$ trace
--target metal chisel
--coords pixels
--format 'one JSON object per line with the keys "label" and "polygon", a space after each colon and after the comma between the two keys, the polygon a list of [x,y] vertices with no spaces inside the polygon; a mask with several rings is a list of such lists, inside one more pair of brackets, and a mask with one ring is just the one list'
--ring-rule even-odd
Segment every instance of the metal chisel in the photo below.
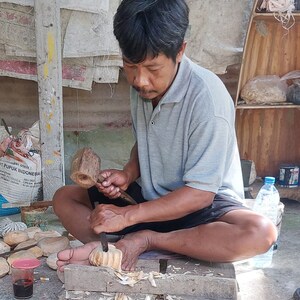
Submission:
{"label": "metal chisel", "polygon": [[99,237],[102,247],[103,251],[106,252],[108,251],[108,240],[105,232],[101,232],[99,235]]}

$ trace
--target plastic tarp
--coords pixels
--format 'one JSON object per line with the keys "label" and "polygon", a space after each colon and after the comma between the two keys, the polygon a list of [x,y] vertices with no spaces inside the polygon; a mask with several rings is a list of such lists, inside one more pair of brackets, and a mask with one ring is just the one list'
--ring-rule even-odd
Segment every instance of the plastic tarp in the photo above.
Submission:
{"label": "plastic tarp", "polygon": [[[93,81],[101,83],[117,83],[119,78],[120,56],[119,48],[113,34],[112,27],[113,16],[119,4],[119,0],[102,1],[96,0],[83,2],[75,1],[62,1],[62,6],[69,9],[61,9],[61,27],[63,62],[62,70],[63,72],[63,86],[65,86],[87,90],[91,90]],[[6,76],[37,81],[36,54],[35,28],[34,17],[34,7],[28,6],[30,1],[20,1],[22,0],[11,3],[0,3],[0,52],[0,76]],[[108,63],[100,65],[96,62],[108,60]],[[92,9],[92,2],[98,11]],[[83,9],[84,5],[88,9]],[[63,5],[69,2],[69,5]]]}
{"label": "plastic tarp", "polygon": [[[120,0],[88,0],[84,1],[74,0],[61,0],[61,21],[63,68],[63,85],[82,89],[91,90],[93,81],[103,83],[118,83],[120,62],[120,53],[117,42],[113,34],[113,16],[119,4]],[[190,26],[187,36],[187,55],[196,63],[218,74],[224,73],[228,65],[241,62],[244,40],[250,14],[253,4],[253,0],[231,0],[221,1],[187,0],[190,10]],[[0,75],[32,80],[37,80],[35,59],[36,53],[34,14],[34,0],[0,0]],[[108,63],[102,63],[108,59]]]}

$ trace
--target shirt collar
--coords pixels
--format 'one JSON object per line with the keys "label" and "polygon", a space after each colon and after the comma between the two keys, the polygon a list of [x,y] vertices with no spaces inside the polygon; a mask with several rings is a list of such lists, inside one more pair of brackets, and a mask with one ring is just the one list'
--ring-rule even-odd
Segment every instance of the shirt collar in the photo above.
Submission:
{"label": "shirt collar", "polygon": [[189,84],[191,73],[192,67],[191,69],[190,61],[184,54],[183,57],[179,65],[179,68],[175,78],[169,89],[166,93],[162,98],[158,105],[166,103],[176,103],[181,101],[184,97],[186,93]]}

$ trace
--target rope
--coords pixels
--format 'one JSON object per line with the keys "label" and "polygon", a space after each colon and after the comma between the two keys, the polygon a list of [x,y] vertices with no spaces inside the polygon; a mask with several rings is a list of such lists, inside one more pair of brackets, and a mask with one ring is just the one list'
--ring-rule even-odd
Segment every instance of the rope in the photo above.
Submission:
{"label": "rope", "polygon": [[260,9],[266,9],[266,11],[274,13],[274,17],[279,21],[286,30],[288,30],[294,25],[295,21],[292,11],[295,10],[294,1],[295,0],[263,0],[262,5],[261,3]]}

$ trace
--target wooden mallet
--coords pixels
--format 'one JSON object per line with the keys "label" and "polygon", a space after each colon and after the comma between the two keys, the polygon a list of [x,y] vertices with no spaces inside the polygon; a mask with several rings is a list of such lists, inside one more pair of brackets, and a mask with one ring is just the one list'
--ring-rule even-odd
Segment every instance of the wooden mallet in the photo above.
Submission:
{"label": "wooden mallet", "polygon": [[[88,147],[83,148],[78,150],[75,154],[72,160],[71,167],[71,173],[70,177],[75,183],[84,188],[87,189],[93,186],[98,182],[102,183],[105,179],[100,175],[101,165],[101,159],[92,149]],[[130,204],[137,204],[135,200],[124,191],[120,189],[121,196],[119,196]]]}

